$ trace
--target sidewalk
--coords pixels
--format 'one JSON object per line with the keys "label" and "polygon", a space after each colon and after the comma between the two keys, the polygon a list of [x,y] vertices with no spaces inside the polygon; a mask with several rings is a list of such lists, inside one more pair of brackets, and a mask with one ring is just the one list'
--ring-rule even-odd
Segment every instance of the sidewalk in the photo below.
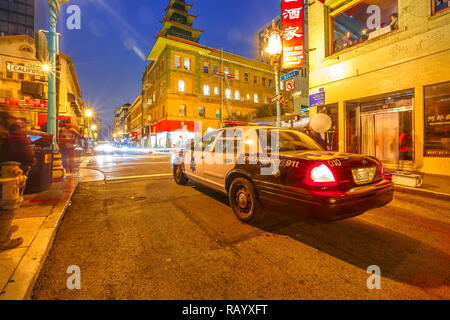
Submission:
{"label": "sidewalk", "polygon": [[78,175],[67,176],[64,181],[53,183],[50,189],[38,194],[30,195],[25,195],[23,204],[15,217],[14,222],[19,228],[17,232],[13,234],[13,238],[20,237],[24,237],[24,242],[21,247],[11,250],[0,252],[0,300],[21,300],[29,298],[32,289],[42,266],[52,245],[57,230],[66,210],[70,204],[70,201],[79,181]]}
{"label": "sidewalk", "polygon": [[426,174],[422,174],[424,178],[423,182],[423,186],[420,188],[412,188],[403,186],[395,185],[395,190],[399,192],[409,193],[424,196],[432,197],[441,199],[446,200],[450,200],[450,177],[446,176]]}

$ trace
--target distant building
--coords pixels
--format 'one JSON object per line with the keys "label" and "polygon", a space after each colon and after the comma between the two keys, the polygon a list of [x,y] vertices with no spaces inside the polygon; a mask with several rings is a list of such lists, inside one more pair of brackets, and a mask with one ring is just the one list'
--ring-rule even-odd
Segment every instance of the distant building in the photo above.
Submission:
{"label": "distant building", "polygon": [[[300,75],[295,80],[295,89],[291,92],[294,106],[293,107],[293,112],[298,115],[305,118],[309,118],[309,63],[308,56],[306,53],[305,60],[305,67],[298,69]],[[265,35],[268,29],[272,28],[272,21],[268,21],[266,25],[257,30],[254,35],[254,55],[255,59],[264,63],[270,64],[270,56],[266,51],[268,44]],[[304,1],[304,24],[305,52],[308,52],[308,9],[308,5],[307,1]],[[274,18],[276,26],[282,29],[282,24],[281,15]],[[282,87],[284,88],[285,83],[282,83]]]}
{"label": "distant building", "polygon": [[131,106],[129,114],[130,120],[130,138],[134,144],[138,144],[141,145],[144,141],[143,119],[142,114],[143,114],[142,109],[142,95],[139,95],[135,100]]}
{"label": "distant building", "polygon": [[27,35],[34,38],[35,24],[35,5],[34,0],[0,0],[0,36],[15,35]]}
{"label": "distant building", "polygon": [[250,121],[256,118],[258,108],[268,103],[275,94],[274,75],[272,68],[267,64],[198,44],[199,38],[203,31],[193,28],[192,24],[196,17],[189,13],[192,6],[181,0],[171,0],[167,9],[162,28],[148,58],[151,62],[143,73],[143,92],[142,96],[143,106],[144,133],[150,138],[149,146],[169,147],[182,145],[185,140],[213,128],[220,128],[223,121],[231,120],[238,121]]}
{"label": "distant building", "polygon": [[[25,120],[29,128],[38,129],[46,127],[47,117],[47,91],[48,80],[47,73],[43,71],[42,65],[35,57],[35,40],[27,35],[17,35],[0,37],[0,111],[6,111]],[[60,65],[60,78],[58,90],[58,112],[60,127],[70,127],[77,135],[82,136],[85,128],[84,113],[84,104],[76,72],[71,58],[61,52],[59,61]]]}

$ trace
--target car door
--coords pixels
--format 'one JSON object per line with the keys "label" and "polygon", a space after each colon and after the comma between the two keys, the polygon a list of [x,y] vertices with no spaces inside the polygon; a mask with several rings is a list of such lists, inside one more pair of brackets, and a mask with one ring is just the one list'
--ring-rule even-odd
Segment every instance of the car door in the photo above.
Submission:
{"label": "car door", "polygon": [[205,179],[204,174],[204,158],[206,151],[209,151],[214,143],[216,138],[221,132],[220,130],[216,130],[211,132],[207,134],[201,139],[195,143],[193,145],[188,152],[187,151],[184,160],[185,170],[185,174],[190,178],[195,181],[200,182]]}
{"label": "car door", "polygon": [[210,151],[205,153],[205,157],[203,167],[203,172],[205,179],[207,179],[210,184],[214,185],[216,189],[220,189],[220,191],[225,191],[225,181],[228,174],[236,165],[236,162],[240,152],[243,133],[241,129],[226,129],[217,138],[213,146]]}

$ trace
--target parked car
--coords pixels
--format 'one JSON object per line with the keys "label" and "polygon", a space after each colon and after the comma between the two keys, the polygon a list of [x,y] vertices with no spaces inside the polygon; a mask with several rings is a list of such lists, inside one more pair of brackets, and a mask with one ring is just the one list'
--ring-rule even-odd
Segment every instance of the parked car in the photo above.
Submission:
{"label": "parked car", "polygon": [[319,221],[330,221],[348,218],[361,214],[371,209],[386,205],[393,200],[393,183],[385,178],[382,163],[375,158],[361,155],[325,151],[315,142],[305,134],[292,130],[269,127],[233,127],[210,132],[199,141],[192,144],[172,157],[173,176],[177,184],[186,185],[189,180],[228,195],[230,205],[239,220],[246,222],[255,222],[263,218],[265,211],[286,211],[293,212],[303,219]]}

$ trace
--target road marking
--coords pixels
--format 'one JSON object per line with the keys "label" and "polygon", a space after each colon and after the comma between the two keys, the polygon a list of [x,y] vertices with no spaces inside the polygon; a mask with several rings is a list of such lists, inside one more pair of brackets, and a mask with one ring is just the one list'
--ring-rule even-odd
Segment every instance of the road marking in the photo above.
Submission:
{"label": "road marking", "polygon": [[144,178],[163,177],[167,177],[172,176],[174,175],[172,173],[169,173],[165,174],[152,174],[148,175],[132,176],[114,177],[108,178],[106,179],[107,181],[122,180],[141,179]]}
{"label": "road marking", "polygon": [[87,167],[90,161],[90,159],[88,159],[84,160],[81,164],[80,167],[83,168]]}

